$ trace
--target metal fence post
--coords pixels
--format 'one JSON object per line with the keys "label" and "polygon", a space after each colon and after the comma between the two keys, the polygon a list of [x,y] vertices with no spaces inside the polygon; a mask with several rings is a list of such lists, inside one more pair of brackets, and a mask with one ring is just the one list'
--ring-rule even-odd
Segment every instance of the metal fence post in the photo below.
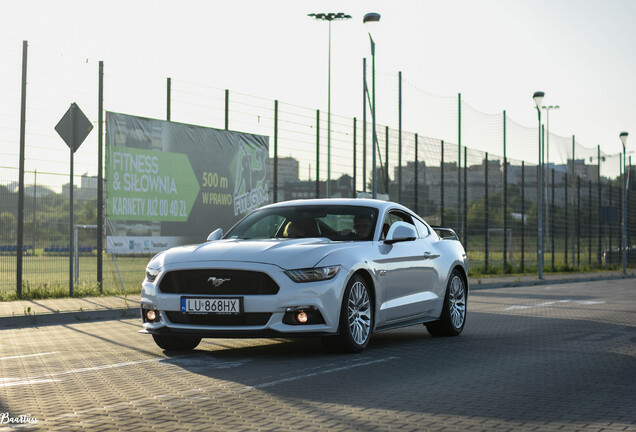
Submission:
{"label": "metal fence post", "polygon": [[419,134],[415,133],[415,141],[414,146],[415,144],[414,177],[414,207],[415,213],[419,213],[419,202],[418,169],[418,135]]}
{"label": "metal fence post", "polygon": [[588,222],[587,227],[588,225],[588,265],[591,270],[592,258],[592,200],[592,181],[590,178],[588,185]]}
{"label": "metal fence post", "polygon": [[485,212],[484,217],[485,227],[484,225],[485,237],[485,260],[484,271],[488,274],[489,262],[489,214],[488,179],[488,152],[486,152],[484,162],[485,179],[484,198],[484,206]]}
{"label": "metal fence post", "polygon": [[569,238],[568,234],[569,228],[569,219],[568,212],[569,208],[568,199],[568,175],[567,172],[564,176],[564,232],[565,236],[564,247],[564,259],[566,268],[568,265],[568,248]]}
{"label": "metal fence post", "polygon": [[461,131],[461,93],[458,93],[458,146],[461,146],[461,141],[462,143],[461,136],[462,136]]}
{"label": "metal fence post", "polygon": [[581,180],[579,176],[577,176],[577,204],[576,221],[577,255],[577,267],[581,268],[580,267],[580,257],[581,235],[581,212],[580,201],[581,195],[580,197],[581,187]]}
{"label": "metal fence post", "polygon": [[73,275],[73,256],[74,234],[74,149],[75,141],[74,134],[75,104],[71,104],[70,109],[70,137],[69,142],[71,143],[70,148],[70,167],[69,200],[69,296],[73,298],[73,292],[74,288],[73,283],[74,280]]}
{"label": "metal fence post", "polygon": [[551,195],[550,218],[550,225],[551,251],[551,266],[553,273],[555,270],[555,223],[554,219],[555,199],[555,170],[551,168]]}
{"label": "metal fence post", "polygon": [[574,214],[575,188],[575,137],[573,134],[572,139],[572,164],[571,177],[572,199],[571,197],[572,205],[572,219],[570,224],[570,228],[572,236],[572,264],[574,267],[575,257],[575,241],[574,237],[575,223],[574,219],[579,216]]}
{"label": "metal fence post", "polygon": [[27,60],[28,42],[23,40],[22,61],[21,98],[20,135],[19,178],[18,203],[17,240],[16,260],[16,294],[19,299],[22,295],[23,261],[24,209],[24,181],[25,159],[26,119],[26,97],[27,75]]}
{"label": "metal fence post", "polygon": [[458,159],[457,168],[458,172],[457,199],[457,221],[456,221],[458,228],[462,226],[460,222],[461,218],[460,206],[461,200],[460,195],[461,197],[461,176],[460,172],[461,160],[461,93],[458,93],[458,155]]}
{"label": "metal fence post", "polygon": [[525,161],[522,161],[521,170],[521,217],[522,215],[521,224],[521,250],[520,269],[522,273],[524,271],[525,263],[524,261],[525,257],[525,225],[526,221],[525,208]]}
{"label": "metal fence post", "polygon": [[99,61],[98,116],[98,173],[97,196],[97,227],[96,231],[97,237],[97,281],[100,291],[103,292],[103,248],[104,226],[104,216],[103,212],[104,208],[103,177],[103,127],[104,79],[104,66],[103,61]]}
{"label": "metal fence post", "polygon": [[273,183],[273,202],[278,202],[278,110],[278,100],[274,100],[274,150]]}
{"label": "metal fence post", "polygon": [[320,157],[320,110],[316,110],[316,175],[315,192],[316,198],[320,197],[319,177]]}
{"label": "metal fence post", "polygon": [[597,199],[597,208],[598,220],[597,227],[598,235],[597,254],[597,258],[599,267],[601,266],[602,262],[601,252],[602,248],[602,226],[600,216],[602,201],[601,177],[600,168],[600,161],[601,163],[600,154],[600,144],[597,147],[597,185],[597,190],[598,194]]}
{"label": "metal fence post", "polygon": [[167,78],[166,97],[166,119],[167,121],[171,121],[171,78],[169,77]]}
{"label": "metal fence post", "polygon": [[385,175],[385,192],[388,196],[390,192],[389,189],[389,127],[385,125],[385,167],[384,171]]}
{"label": "metal fence post", "polygon": [[362,163],[363,163],[362,171],[363,185],[363,192],[366,192],[366,182],[367,180],[366,175],[367,167],[366,169],[367,149],[367,127],[366,110],[367,96],[366,73],[366,58],[363,58],[363,108],[362,129],[363,151]]}
{"label": "metal fence post", "polygon": [[440,225],[445,227],[444,195],[444,191],[445,187],[444,182],[444,139],[441,142],[441,151],[440,174],[440,179],[441,183],[440,190],[440,195],[441,199],[440,206]]}
{"label": "metal fence post", "polygon": [[464,248],[467,252],[468,248],[468,241],[467,218],[467,191],[468,187],[467,180],[467,148],[468,147],[464,146],[464,187],[463,192],[464,190],[463,203],[463,233],[464,237],[463,240]]}
{"label": "metal fence post", "polygon": [[632,195],[632,188],[630,187],[630,183],[634,184],[633,183],[632,174],[632,165],[631,156],[629,156],[629,162],[628,175],[626,179],[627,181],[627,192],[626,197],[627,215],[626,219],[627,223],[627,242],[628,248],[632,243],[632,233],[633,225],[630,221],[633,214],[630,210],[631,210],[630,204],[631,204],[630,196]]}
{"label": "metal fence post", "polygon": [[457,175],[457,207],[456,226],[457,232],[461,233],[462,224],[461,199],[461,145],[458,145],[458,152]]}
{"label": "metal fence post", "polygon": [[225,89],[225,118],[224,129],[227,130],[229,129],[229,89]]}
{"label": "metal fence post", "polygon": [[503,222],[504,226],[503,243],[503,252],[504,274],[507,270],[508,263],[507,258],[508,247],[507,249],[507,240],[508,225],[507,208],[508,199],[507,190],[507,165],[506,138],[506,112],[504,109],[503,114],[503,157],[504,161],[503,174]]}
{"label": "metal fence post", "polygon": [[[398,97],[399,101],[398,124],[398,202],[402,204],[402,137],[402,73],[401,71],[398,72],[399,88],[399,93]],[[387,151],[387,162],[388,160],[388,149]],[[388,169],[388,162],[387,164],[387,171]]]}
{"label": "metal fence post", "polygon": [[[537,174],[537,187],[538,217],[538,231],[537,254],[538,278],[543,279],[544,253],[545,249],[544,236],[545,227],[543,218],[544,196],[543,184],[544,178],[544,145],[545,125],[541,125],[541,120],[539,122],[541,126],[539,132],[539,159]],[[540,120],[540,110],[539,108],[539,120]]]}
{"label": "metal fence post", "polygon": [[[610,222],[607,217],[606,221],[606,225],[608,228],[609,233],[608,236],[608,245],[607,250],[611,252],[612,247],[612,226]],[[612,206],[612,188],[611,184],[608,183],[608,187],[609,205],[610,209]],[[611,253],[607,254],[611,257]],[[607,258],[606,260],[606,267],[607,265]]]}
{"label": "metal fence post", "polygon": [[352,178],[353,186],[352,197],[355,198],[357,197],[357,186],[356,188],[357,180],[357,124],[357,120],[355,116],[353,119],[353,180]]}
{"label": "metal fence post", "polygon": [[626,267],[627,249],[625,230],[626,217],[625,216],[625,188],[626,184],[625,180],[626,176],[625,169],[625,162],[622,157],[624,155],[619,154],[620,170],[621,174],[620,179],[620,191],[619,195],[620,207],[620,223],[618,227],[619,229],[619,249],[621,252],[622,274],[626,275]]}

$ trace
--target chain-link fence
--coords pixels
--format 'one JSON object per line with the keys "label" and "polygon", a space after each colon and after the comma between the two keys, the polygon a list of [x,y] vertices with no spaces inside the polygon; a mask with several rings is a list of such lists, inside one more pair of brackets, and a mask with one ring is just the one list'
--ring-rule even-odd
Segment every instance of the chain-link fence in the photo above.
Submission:
{"label": "chain-link fence", "polygon": [[[68,59],[51,50],[29,46],[25,105],[21,101],[22,54],[19,47],[0,45],[10,79],[0,81],[0,145],[0,292],[16,290],[17,254],[22,256],[22,281],[26,286],[51,287],[68,285],[71,277],[81,284],[98,284],[97,255],[103,256],[102,287],[138,288],[149,256],[113,255],[99,249],[97,239],[107,231],[96,227],[99,203],[97,198],[99,93],[98,63],[84,59]],[[405,103],[396,105],[389,125],[377,124],[375,179],[378,196],[407,205],[433,225],[453,227],[467,249],[471,272],[535,271],[537,267],[538,211],[538,128],[522,126],[502,113],[484,114],[457,96],[438,97],[403,81]],[[270,136],[270,200],[279,201],[304,198],[369,196],[374,180],[371,114],[354,118],[331,114],[329,135],[327,112],[152,74],[142,76],[105,64],[102,107],[106,110]],[[574,137],[561,137],[547,132],[542,204],[544,271],[595,268],[619,265],[622,228],[622,195],[619,158],[579,144]],[[78,104],[96,126],[75,156],[74,197],[74,222],[77,244],[69,245],[69,151],[53,128],[72,100]],[[628,176],[627,209],[627,245],[632,245],[636,228],[636,207],[632,176]],[[20,139],[25,141],[22,217],[22,251],[18,251]],[[378,88],[395,96],[398,74],[380,74]],[[401,120],[417,111],[423,121],[409,122],[418,132],[401,130]],[[68,99],[60,101],[53,90],[62,83],[68,86]],[[78,252],[72,273],[69,248]],[[20,107],[25,106],[25,122],[19,121]],[[476,148],[500,149],[489,154]],[[210,231],[217,226],[210,220]]]}

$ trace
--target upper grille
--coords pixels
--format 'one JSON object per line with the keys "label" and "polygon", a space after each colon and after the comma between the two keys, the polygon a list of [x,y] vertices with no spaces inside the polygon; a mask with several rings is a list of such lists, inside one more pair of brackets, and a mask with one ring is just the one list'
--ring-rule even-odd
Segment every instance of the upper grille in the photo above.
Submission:
{"label": "upper grille", "polygon": [[[192,294],[235,295],[273,295],[278,293],[280,287],[265,273],[255,271],[216,269],[197,269],[195,270],[180,270],[168,272],[163,278],[159,287],[160,291],[167,293]],[[210,278],[225,279],[227,280],[219,286],[215,287]]]}

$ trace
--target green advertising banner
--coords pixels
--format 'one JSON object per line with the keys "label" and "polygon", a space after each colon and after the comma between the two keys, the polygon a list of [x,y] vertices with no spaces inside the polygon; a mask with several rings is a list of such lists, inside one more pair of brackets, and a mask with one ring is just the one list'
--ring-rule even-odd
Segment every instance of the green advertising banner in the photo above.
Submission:
{"label": "green advertising banner", "polygon": [[186,154],[132,149],[114,145],[109,152],[112,158],[107,170],[107,178],[111,180],[109,184],[109,218],[115,220],[150,220],[185,222],[200,191],[200,187]]}
{"label": "green advertising banner", "polygon": [[196,126],[107,112],[107,151],[106,168],[107,190],[106,209],[108,249],[113,252],[127,253],[156,252],[175,245],[203,242],[210,232],[219,227],[226,230],[247,213],[269,202],[268,168],[268,137]]}

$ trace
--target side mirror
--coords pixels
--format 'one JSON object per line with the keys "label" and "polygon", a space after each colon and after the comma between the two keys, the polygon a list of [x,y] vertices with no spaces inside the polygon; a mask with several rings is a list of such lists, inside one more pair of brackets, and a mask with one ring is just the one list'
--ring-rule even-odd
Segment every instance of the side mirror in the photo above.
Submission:
{"label": "side mirror", "polygon": [[386,244],[392,244],[398,242],[409,241],[413,241],[417,238],[417,234],[413,226],[404,222],[396,222],[390,228],[385,241]]}
{"label": "side mirror", "polygon": [[207,241],[214,241],[219,240],[223,238],[223,232],[221,228],[219,228],[214,231],[207,237]]}

